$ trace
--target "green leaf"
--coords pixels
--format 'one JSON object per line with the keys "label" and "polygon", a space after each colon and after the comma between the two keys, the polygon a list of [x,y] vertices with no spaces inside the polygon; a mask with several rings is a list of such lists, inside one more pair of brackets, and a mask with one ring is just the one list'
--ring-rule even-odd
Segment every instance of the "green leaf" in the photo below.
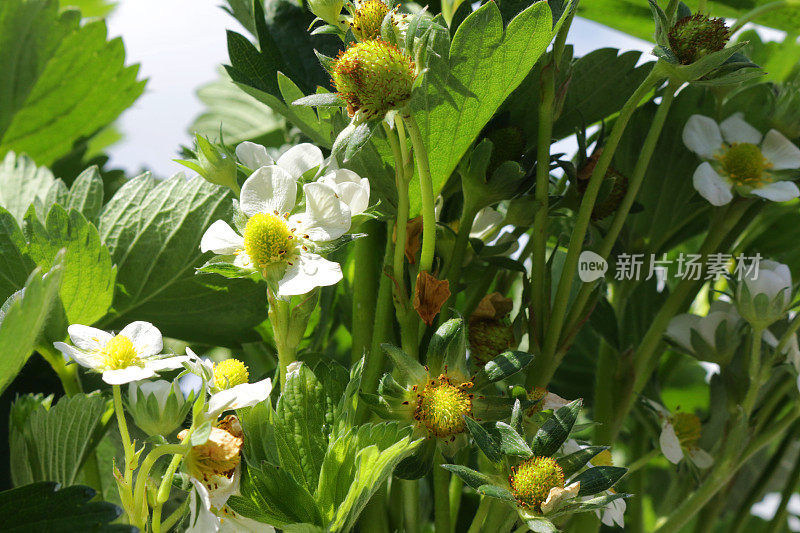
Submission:
{"label": "green leaf", "polygon": [[43,203],[48,191],[55,181],[52,172],[44,167],[38,167],[27,155],[19,155],[9,152],[5,156],[0,167],[0,205],[10,212],[15,219],[21,223],[29,207],[36,202]]}
{"label": "green leaf", "polygon": [[79,10],[84,18],[93,17],[103,17],[109,14],[115,9],[117,2],[108,0],[61,0],[62,9],[75,9]]}
{"label": "green leaf", "polygon": [[504,455],[508,455],[528,458],[532,456],[532,451],[522,436],[518,433],[509,425],[503,422],[496,422],[489,431],[499,443],[501,451]]}
{"label": "green leaf", "polygon": [[30,273],[36,266],[26,254],[27,246],[23,234],[11,213],[0,207],[0,301],[4,301],[25,284]]}
{"label": "green leaf", "polygon": [[201,87],[197,91],[198,98],[205,106],[205,110],[189,128],[190,133],[196,133],[211,140],[222,141],[229,145],[234,145],[247,140],[266,145],[279,145],[283,143],[284,121],[266,105],[245,92],[231,80],[223,70],[219,79]]}
{"label": "green leaf", "polygon": [[557,410],[542,426],[534,437],[531,446],[534,455],[538,456],[549,457],[556,453],[569,436],[582,406],[582,400],[578,399]]}
{"label": "green leaf", "polygon": [[579,496],[585,496],[595,494],[609,489],[626,474],[627,469],[622,467],[606,466],[599,466],[586,470],[574,478],[572,482],[580,482]]}
{"label": "green leaf", "polygon": [[398,347],[387,343],[380,346],[390,358],[395,368],[398,372],[398,377],[408,385],[418,384],[425,381],[427,373],[424,367]]}
{"label": "green leaf", "polygon": [[29,255],[44,270],[52,267],[60,250],[65,250],[63,266],[63,275],[59,294],[68,322],[72,324],[92,324],[105,316],[112,304],[116,271],[112,264],[110,252],[101,242],[97,229],[78,211],[72,210],[68,212],[61,206],[56,204],[48,212],[45,225],[41,223],[32,210],[26,216],[23,230],[29,240]]}
{"label": "green leaf", "polygon": [[508,351],[499,355],[487,363],[482,370],[478,372],[474,381],[474,386],[477,391],[489,384],[505,379],[515,374],[532,362],[534,356],[525,352],[515,351]]}
{"label": "green leaf", "polygon": [[443,364],[452,369],[458,367],[466,358],[466,334],[464,320],[460,318],[455,318],[447,321],[438,328],[431,338],[427,352],[427,364],[430,369],[430,375],[437,375],[442,372]]}
{"label": "green leaf", "polygon": [[589,446],[558,459],[558,463],[562,467],[565,477],[568,478],[585,466],[593,458],[600,453],[608,449],[608,447],[602,446]]}
{"label": "green leaf", "polygon": [[[293,462],[300,465],[302,476],[298,481],[312,493],[317,486],[318,480],[328,444],[328,438],[331,428],[326,417],[326,405],[331,405],[322,383],[306,364],[300,364],[297,369],[287,374],[285,388],[276,406],[275,427],[275,434],[286,439],[290,445],[281,451],[289,454]],[[280,461],[284,462],[283,455]]]}
{"label": "green leaf", "polygon": [[479,472],[462,465],[446,464],[441,465],[441,467],[455,474],[465,482],[469,486],[476,490],[483,485],[491,484],[489,477]]}
{"label": "green leaf", "polygon": [[126,67],[124,47],[119,37],[108,42],[106,24],[102,19],[81,24],[79,12],[69,11],[60,14],[57,0],[4,1],[0,6],[0,33],[4,38],[0,43],[0,71],[15,74],[3,76],[0,84],[0,156],[11,150],[26,153],[40,164],[48,165],[72,151],[73,144],[80,138],[90,136],[113,121],[136,100],[143,90],[145,83],[137,80],[138,66]]}
{"label": "green leaf", "polygon": [[227,503],[234,511],[248,518],[280,527],[287,524],[298,523],[309,523],[323,526],[318,508],[311,493],[285,470],[267,463],[263,463],[258,467],[249,464],[243,471],[239,495],[230,496]]}
{"label": "green leaf", "polygon": [[400,462],[421,445],[422,439],[413,440],[408,430],[400,427],[396,424],[380,424],[372,426],[366,426],[358,429],[358,451],[355,456],[354,467],[351,484],[343,501],[337,502],[335,516],[326,529],[333,532],[352,530],[360,514],[373,495],[392,473]]}
{"label": "green leaf", "polygon": [[483,485],[476,490],[481,494],[508,502],[514,502],[516,501],[512,493],[508,489],[489,484]]}
{"label": "green leaf", "polygon": [[91,502],[97,493],[91,488],[83,486],[73,486],[61,489],[58,483],[42,482],[0,492],[0,513],[3,517],[3,530],[12,533],[21,533],[33,531],[45,531],[54,533],[81,532],[126,532],[133,533],[138,530],[135,527],[121,524],[110,525],[123,513],[120,508],[108,502]]}
{"label": "green leaf", "polygon": [[29,277],[23,290],[12,296],[3,306],[4,311],[0,316],[0,393],[2,393],[19,372],[32,353],[40,333],[44,326],[53,301],[57,298],[63,271],[59,261],[56,266],[43,276],[40,269],[35,270]]}
{"label": "green leaf", "polygon": [[92,166],[80,174],[70,188],[66,206],[69,209],[74,209],[82,213],[92,223],[96,224],[103,205],[104,193],[104,185],[97,166]]}
{"label": "green leaf", "polygon": [[337,93],[317,93],[319,94],[314,94],[300,98],[291,103],[292,105],[299,106],[321,106],[342,107],[347,105]]}
{"label": "green leaf", "polygon": [[[434,195],[438,195],[463,155],[503,102],[525,78],[547,47],[554,35],[552,15],[546,2],[537,2],[518,15],[504,28],[502,16],[495,2],[487,2],[464,20],[459,26],[448,49],[448,32],[433,32],[432,37],[432,48],[440,57],[429,54],[429,70],[413,98],[411,104],[429,153]],[[412,180],[410,191],[412,216],[420,212],[421,202],[418,180]]]}
{"label": "green leaf", "polygon": [[[54,481],[68,486],[75,483],[78,474],[86,459],[99,443],[107,427],[105,423],[110,417],[110,402],[98,394],[77,394],[71,397],[64,397],[54,406],[48,409],[43,405],[34,410],[11,418],[11,453],[20,461],[28,461],[30,478],[19,478],[19,472],[15,472],[14,485],[22,485],[40,481]],[[17,401],[12,408],[12,413],[17,407]]]}
{"label": "green leaf", "polygon": [[231,220],[233,216],[227,189],[213,185],[198,177],[186,180],[181,174],[159,182],[146,173],[127,182],[104,207],[99,223],[100,236],[111,252],[113,262],[117,265],[117,285],[113,313],[102,321],[101,327],[120,329],[132,321],[143,320],[155,323],[165,335],[190,341],[235,346],[258,338],[251,329],[265,319],[266,291],[254,282],[246,279],[229,280],[213,274],[195,275],[195,269],[205,262],[199,246],[203,232],[216,220]]}

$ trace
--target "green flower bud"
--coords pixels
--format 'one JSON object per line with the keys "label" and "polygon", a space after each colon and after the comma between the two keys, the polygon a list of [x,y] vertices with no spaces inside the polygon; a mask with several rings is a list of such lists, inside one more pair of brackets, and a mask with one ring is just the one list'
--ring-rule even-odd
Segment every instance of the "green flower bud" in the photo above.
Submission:
{"label": "green flower bud", "polygon": [[343,0],[309,0],[308,5],[313,14],[317,16],[318,18],[331,25],[338,26],[340,21],[341,12],[344,4]]}
{"label": "green flower bud", "polygon": [[150,436],[160,435],[165,436],[170,434],[180,427],[186,418],[196,396],[193,390],[186,399],[176,382],[171,383],[165,380],[130,382],[128,394],[128,410],[137,426]]}
{"label": "green flower bud", "polygon": [[719,18],[711,18],[699,13],[694,15],[681,18],[673,25],[668,34],[668,38],[671,49],[681,64],[687,65],[695,62],[705,56],[723,49],[729,41],[731,34],[723,19]]}
{"label": "green flower bud", "polygon": [[195,171],[208,181],[214,184],[228,187],[235,192],[239,191],[237,179],[237,168],[235,155],[224,146],[214,144],[204,137],[197,135],[196,140],[195,155],[196,159],[184,160],[175,160],[179,163]]}
{"label": "green flower bud", "polygon": [[379,39],[352,44],[347,50],[340,53],[333,68],[332,79],[338,93],[346,101],[349,115],[353,116],[357,112],[363,113],[365,119],[382,118],[389,110],[401,108],[409,101],[416,74],[414,62],[394,45]]}
{"label": "green flower bud", "polygon": [[768,260],[759,262],[757,271],[749,272],[737,286],[736,295],[736,304],[739,314],[755,328],[764,329],[785,316],[792,301],[792,282],[791,273],[787,265]]}

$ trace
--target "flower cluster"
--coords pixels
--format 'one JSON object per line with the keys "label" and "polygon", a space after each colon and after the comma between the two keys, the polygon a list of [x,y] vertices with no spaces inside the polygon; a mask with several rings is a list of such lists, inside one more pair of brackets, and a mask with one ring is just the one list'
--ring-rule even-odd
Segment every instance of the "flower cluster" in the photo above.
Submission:
{"label": "flower cluster", "polygon": [[[217,254],[213,264],[228,263],[237,268],[239,276],[249,273],[258,273],[272,287],[277,295],[285,297],[306,294],[316,288],[335,284],[343,278],[339,265],[319,254],[350,230],[353,217],[362,213],[368,208],[370,188],[369,181],[348,170],[333,168],[316,180],[302,184],[302,203],[297,201],[299,180],[322,171],[324,160],[321,150],[312,144],[301,144],[291,148],[274,162],[264,147],[250,143],[243,143],[235,150],[241,165],[252,172],[241,188],[239,207],[244,219],[236,232],[226,221],[218,220],[208,228],[200,244],[201,251]],[[297,209],[304,204],[304,210]]]}

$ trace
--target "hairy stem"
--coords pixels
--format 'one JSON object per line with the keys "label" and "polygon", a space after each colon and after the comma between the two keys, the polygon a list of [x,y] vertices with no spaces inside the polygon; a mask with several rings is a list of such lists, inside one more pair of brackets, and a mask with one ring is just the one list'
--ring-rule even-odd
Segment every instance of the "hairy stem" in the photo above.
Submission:
{"label": "hairy stem", "polygon": [[435,249],[436,225],[434,206],[434,196],[427,149],[417,123],[412,115],[405,115],[404,120],[407,127],[414,151],[420,183],[420,188],[422,204],[423,228],[423,237],[420,261],[420,271],[431,271]]}
{"label": "hairy stem", "polygon": [[439,465],[445,462],[440,452],[437,451],[436,460],[433,467],[434,508],[435,529],[436,533],[450,533],[451,529],[450,504],[449,492],[450,482],[450,473]]}

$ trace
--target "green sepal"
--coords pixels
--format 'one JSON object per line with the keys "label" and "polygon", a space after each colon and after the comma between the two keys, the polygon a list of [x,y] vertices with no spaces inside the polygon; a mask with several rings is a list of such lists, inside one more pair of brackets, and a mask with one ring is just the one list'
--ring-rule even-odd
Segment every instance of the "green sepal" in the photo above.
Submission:
{"label": "green sepal", "polygon": [[513,495],[508,489],[490,484],[483,485],[476,489],[480,494],[511,503],[517,502],[516,501]]}
{"label": "green sepal", "polygon": [[595,494],[609,489],[623,477],[627,473],[627,469],[622,467],[608,466],[600,466],[588,469],[581,473],[572,480],[572,482],[580,482],[580,487],[578,496],[585,496]]}
{"label": "green sepal", "polygon": [[533,361],[534,356],[525,352],[517,351],[508,351],[502,353],[487,363],[477,374],[473,382],[475,390],[480,390],[488,384],[503,380],[515,374],[523,369]]}
{"label": "green sepal", "polygon": [[505,455],[528,458],[532,457],[532,451],[521,434],[516,431],[509,425],[503,422],[495,422],[495,424],[487,431],[493,436],[495,440],[499,442],[501,452]]}
{"label": "green sepal", "polygon": [[299,106],[328,107],[346,107],[346,102],[336,93],[318,93],[303,97],[292,102],[292,105]]}
{"label": "green sepal", "polygon": [[427,363],[430,375],[438,375],[443,372],[443,368],[465,370],[466,352],[466,336],[464,320],[460,318],[453,318],[441,325],[432,336],[427,353]]}
{"label": "green sepal", "polygon": [[534,517],[532,518],[526,518],[524,523],[528,526],[529,530],[535,533],[558,533],[558,528],[549,520],[545,518],[541,517]]}
{"label": "green sepal", "polygon": [[[482,398],[476,397],[473,401],[473,408],[472,413],[478,419],[490,421],[493,420],[502,420],[510,417],[515,403],[517,399],[506,397],[492,396]],[[522,402],[522,410],[527,409],[533,406],[535,402]]]}
{"label": "green sepal", "polygon": [[469,417],[464,417],[468,431],[478,447],[492,463],[498,463],[502,461],[503,455],[500,443],[489,431],[476,421]]}
{"label": "green sepal", "polygon": [[469,486],[477,491],[482,486],[491,484],[490,478],[486,475],[462,465],[448,464],[442,464],[441,467],[455,474]]}
{"label": "green sepal", "polygon": [[402,349],[390,344],[382,344],[381,347],[390,358],[398,371],[400,375],[400,379],[405,382],[411,384],[419,384],[424,382],[427,377],[427,373],[424,367],[418,362],[405,353]]}
{"label": "green sepal", "polygon": [[565,478],[568,478],[577,472],[587,464],[590,460],[602,452],[610,448],[606,446],[590,446],[558,459],[557,461],[562,468]]}
{"label": "green sepal", "polygon": [[582,405],[582,400],[578,399],[559,409],[545,422],[533,438],[531,448],[535,456],[549,457],[555,454],[558,450],[568,438],[576,421],[577,417]]}

